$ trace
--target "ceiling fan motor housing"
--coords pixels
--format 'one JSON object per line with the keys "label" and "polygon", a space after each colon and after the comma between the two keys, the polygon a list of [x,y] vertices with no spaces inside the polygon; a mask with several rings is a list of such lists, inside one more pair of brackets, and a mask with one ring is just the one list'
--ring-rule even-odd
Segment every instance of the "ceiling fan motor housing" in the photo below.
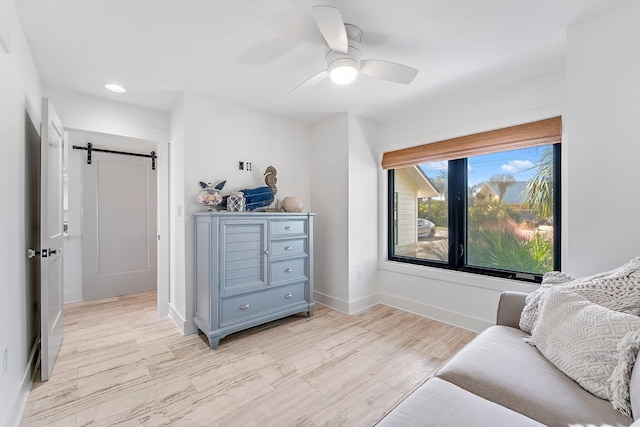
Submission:
{"label": "ceiling fan motor housing", "polygon": [[351,24],[345,24],[345,29],[347,33],[348,41],[348,49],[347,53],[338,52],[327,47],[325,58],[329,71],[340,66],[350,66],[358,70],[359,70],[360,61],[362,56],[360,48],[360,44],[362,39],[362,31],[357,27]]}
{"label": "ceiling fan motor housing", "polygon": [[338,85],[346,85],[352,83],[361,73],[373,78],[406,85],[411,83],[418,73],[417,69],[401,64],[388,61],[372,59],[362,59],[361,46],[363,31],[357,26],[345,23],[338,9],[332,6],[314,5],[312,9],[317,26],[324,39],[326,47],[325,54],[325,60],[327,68],[312,76],[296,87],[294,90],[313,87],[328,77],[334,83]]}

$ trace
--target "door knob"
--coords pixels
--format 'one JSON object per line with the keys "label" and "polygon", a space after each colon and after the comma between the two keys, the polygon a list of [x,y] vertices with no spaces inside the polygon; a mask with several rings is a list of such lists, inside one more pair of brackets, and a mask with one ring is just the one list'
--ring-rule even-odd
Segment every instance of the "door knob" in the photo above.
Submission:
{"label": "door knob", "polygon": [[27,255],[28,259],[30,259],[35,257],[39,255],[40,255],[40,251],[37,251],[33,249],[29,248],[27,251]]}

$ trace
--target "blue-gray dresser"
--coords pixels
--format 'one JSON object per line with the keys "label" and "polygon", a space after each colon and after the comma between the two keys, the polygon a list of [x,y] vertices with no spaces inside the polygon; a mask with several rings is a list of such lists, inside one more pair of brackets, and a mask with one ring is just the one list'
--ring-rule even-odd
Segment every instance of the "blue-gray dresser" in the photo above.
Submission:
{"label": "blue-gray dresser", "polygon": [[204,212],[195,214],[195,297],[196,307],[194,321],[199,331],[207,336],[212,349],[217,348],[220,339],[232,333],[301,312],[306,312],[312,317],[315,305],[313,298],[313,213]]}

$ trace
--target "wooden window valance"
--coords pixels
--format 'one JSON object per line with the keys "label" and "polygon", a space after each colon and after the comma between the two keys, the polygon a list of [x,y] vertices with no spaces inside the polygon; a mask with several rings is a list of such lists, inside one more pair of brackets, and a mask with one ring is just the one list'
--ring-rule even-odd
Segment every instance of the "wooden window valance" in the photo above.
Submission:
{"label": "wooden window valance", "polygon": [[382,161],[383,169],[399,168],[423,163],[458,159],[478,155],[543,145],[561,143],[562,123],[560,116],[548,119],[455,138],[403,149],[384,153]]}

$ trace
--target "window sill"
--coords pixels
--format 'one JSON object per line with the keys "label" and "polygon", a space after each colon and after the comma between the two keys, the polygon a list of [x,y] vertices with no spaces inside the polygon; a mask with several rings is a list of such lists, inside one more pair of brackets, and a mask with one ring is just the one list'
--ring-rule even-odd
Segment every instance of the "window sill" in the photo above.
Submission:
{"label": "window sill", "polygon": [[529,293],[537,289],[539,285],[535,283],[506,279],[478,274],[444,269],[439,268],[393,261],[384,260],[379,263],[379,269],[386,271],[420,277],[427,279],[461,285],[499,291],[509,290]]}

